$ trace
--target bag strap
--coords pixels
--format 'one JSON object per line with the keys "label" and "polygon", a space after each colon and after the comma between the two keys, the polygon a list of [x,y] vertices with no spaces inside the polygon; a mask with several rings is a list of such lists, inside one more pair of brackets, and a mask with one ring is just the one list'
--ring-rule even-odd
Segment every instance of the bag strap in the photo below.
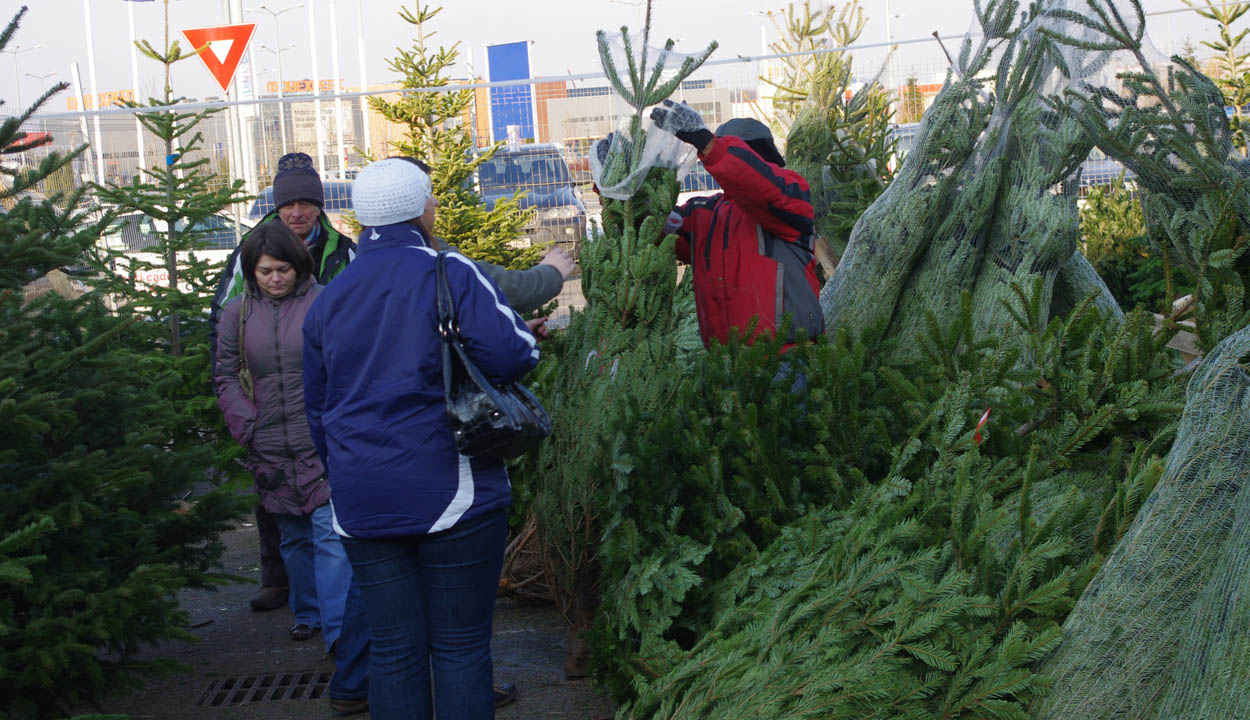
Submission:
{"label": "bag strap", "polygon": [[255,402],[253,381],[248,364],[245,346],[245,324],[248,311],[248,293],[245,287],[242,296],[239,319],[238,338],[240,365],[239,375],[242,387],[249,400]]}
{"label": "bag strap", "polygon": [[444,388],[446,394],[450,399],[453,389],[453,363],[458,362],[465,375],[498,404],[500,400],[498,391],[474,363],[463,346],[462,340],[454,303],[451,296],[446,270],[446,257],[450,251],[439,251],[436,261],[436,279],[440,321],[439,331],[443,340],[444,352],[443,358]]}
{"label": "bag strap", "polygon": [[436,269],[437,293],[440,323],[439,330],[444,339],[451,337],[459,338],[459,327],[455,307],[452,301],[446,269],[446,258],[449,251],[439,251],[436,260]]}

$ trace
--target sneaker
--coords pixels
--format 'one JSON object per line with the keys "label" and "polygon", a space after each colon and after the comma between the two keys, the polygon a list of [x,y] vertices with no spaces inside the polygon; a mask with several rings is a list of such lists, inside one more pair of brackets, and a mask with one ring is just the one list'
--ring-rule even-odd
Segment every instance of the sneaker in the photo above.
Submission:
{"label": "sneaker", "polygon": [[249,603],[253,611],[264,611],[277,609],[288,605],[289,592],[288,587],[264,586],[251,597]]}
{"label": "sneaker", "polygon": [[332,711],[339,716],[353,715],[365,712],[369,709],[369,705],[367,697],[366,698],[348,699],[330,698],[329,703]]}
{"label": "sneaker", "polygon": [[516,700],[518,696],[518,690],[515,684],[511,683],[503,683],[495,685],[493,689],[494,693],[495,707],[498,708],[505,706]]}

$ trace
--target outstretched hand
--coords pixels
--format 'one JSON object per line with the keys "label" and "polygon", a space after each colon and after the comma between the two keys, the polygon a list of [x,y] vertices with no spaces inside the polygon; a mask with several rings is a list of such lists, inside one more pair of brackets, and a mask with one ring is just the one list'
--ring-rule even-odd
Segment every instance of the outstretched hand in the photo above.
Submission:
{"label": "outstretched hand", "polygon": [[701,152],[706,152],[714,140],[714,136],[704,122],[700,113],[683,102],[679,103],[666,99],[661,106],[653,107],[650,117],[657,127],[671,133],[684,142],[693,146]]}
{"label": "outstretched hand", "polygon": [[530,319],[525,321],[531,332],[537,339],[541,340],[549,337],[549,332],[545,325],[550,316],[542,316],[544,317]]}

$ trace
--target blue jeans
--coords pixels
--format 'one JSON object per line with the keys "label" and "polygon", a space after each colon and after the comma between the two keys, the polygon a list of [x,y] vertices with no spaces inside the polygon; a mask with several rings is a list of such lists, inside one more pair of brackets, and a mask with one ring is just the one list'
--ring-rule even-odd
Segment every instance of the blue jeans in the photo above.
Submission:
{"label": "blue jeans", "polygon": [[340,538],[332,527],[332,512],[328,502],[306,516],[275,514],[281,534],[281,551],[288,573],[290,593],[290,605],[297,623],[320,628],[327,652],[340,635],[351,576],[351,569]]}
{"label": "blue jeans", "polygon": [[335,670],[329,686],[329,696],[333,699],[362,699],[368,697],[369,629],[359,585],[353,577],[348,594],[341,633],[334,652]]}
{"label": "blue jeans", "polygon": [[361,592],[370,631],[368,695],[372,720],[429,720],[435,716],[448,720],[486,720],[494,717],[492,665],[490,649],[496,591],[503,562],[507,528],[506,509],[499,509],[460,523],[450,529],[430,535],[379,539],[342,538]]}

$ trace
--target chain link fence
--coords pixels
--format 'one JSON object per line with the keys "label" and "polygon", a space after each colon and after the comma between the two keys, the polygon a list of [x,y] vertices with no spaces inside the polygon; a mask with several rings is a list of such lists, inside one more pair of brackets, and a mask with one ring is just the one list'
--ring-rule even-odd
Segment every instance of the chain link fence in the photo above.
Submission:
{"label": "chain link fence", "polygon": [[[457,121],[468,129],[479,149],[502,143],[494,158],[482,165],[474,181],[487,205],[523,190],[522,205],[534,213],[519,243],[555,243],[574,255],[598,221],[600,206],[591,181],[588,155],[595,141],[620,127],[631,110],[599,72],[567,77],[490,83],[455,81],[449,86],[404,92],[473,91],[470,110]],[[281,98],[277,82],[269,82],[266,96],[250,102],[189,101],[178,109],[219,108],[197,127],[202,139],[197,153],[221,179],[242,179],[253,201],[232,208],[224,216],[207,220],[210,246],[223,252],[233,248],[239,235],[273,209],[270,185],[279,157],[288,152],[304,152],[314,158],[325,187],[325,212],[340,229],[352,234],[343,217],[351,209],[350,184],[356,172],[372,158],[394,155],[393,144],[401,140],[407,128],[387,120],[367,105],[370,97],[398,99],[399,85],[352,88],[326,79],[315,97],[310,81],[284,81]],[[29,133],[46,133],[51,142],[11,158],[19,164],[34,164],[51,151],[68,151],[85,143],[91,146],[73,164],[47,180],[42,191],[48,194],[93,182],[127,184],[138,176],[142,167],[158,167],[165,161],[166,147],[137,123],[133,110],[106,104],[123,99],[123,93],[80,99],[64,92],[48,105],[65,102],[65,110],[46,107],[22,126]],[[772,118],[774,85],[767,80],[780,81],[784,63],[773,57],[711,61],[678,88],[673,97],[699,110],[711,128],[733,117]],[[857,83],[894,81],[900,101],[906,96],[912,108],[923,110],[939,90],[947,68],[937,65],[884,66],[865,64],[854,67]],[[135,217],[117,225],[112,241],[138,252],[143,247],[144,219]],[[697,166],[683,180],[683,197],[716,192],[716,182]],[[583,305],[579,277],[572,277],[560,297],[556,323],[572,308]],[[1088,181],[1108,184],[1121,170],[1105,158],[1092,158]],[[905,152],[916,124],[899,123],[899,152]]]}

